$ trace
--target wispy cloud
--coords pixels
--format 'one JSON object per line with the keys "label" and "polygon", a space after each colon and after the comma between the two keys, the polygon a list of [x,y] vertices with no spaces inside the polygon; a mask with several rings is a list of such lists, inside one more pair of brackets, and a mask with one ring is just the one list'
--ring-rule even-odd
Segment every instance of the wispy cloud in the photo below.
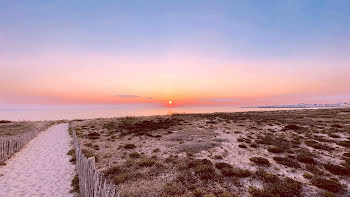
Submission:
{"label": "wispy cloud", "polygon": [[118,94],[117,97],[122,98],[137,98],[141,96],[134,95],[122,94]]}
{"label": "wispy cloud", "polygon": [[151,97],[145,97],[145,99],[154,99]]}

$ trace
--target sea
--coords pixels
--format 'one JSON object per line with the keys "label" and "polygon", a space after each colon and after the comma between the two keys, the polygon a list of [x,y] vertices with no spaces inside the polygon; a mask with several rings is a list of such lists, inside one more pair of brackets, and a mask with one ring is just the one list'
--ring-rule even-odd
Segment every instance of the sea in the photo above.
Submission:
{"label": "sea", "polygon": [[257,111],[287,110],[292,110],[297,108],[245,108],[234,106],[229,106],[221,107],[215,106],[169,107],[153,104],[116,104],[112,105],[107,105],[12,105],[0,106],[0,120],[21,121],[33,121],[56,120],[90,119],[97,118],[124,117],[122,116],[141,116],[164,115],[170,115],[176,113],[202,113],[225,112],[234,112]]}

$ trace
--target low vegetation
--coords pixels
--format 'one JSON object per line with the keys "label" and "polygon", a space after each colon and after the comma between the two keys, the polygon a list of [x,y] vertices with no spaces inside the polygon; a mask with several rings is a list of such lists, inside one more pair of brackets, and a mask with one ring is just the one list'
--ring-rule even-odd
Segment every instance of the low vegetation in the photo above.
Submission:
{"label": "low vegetation", "polygon": [[[298,110],[255,112],[192,114],[177,114],[164,116],[111,118],[105,119],[78,120],[72,121],[70,130],[74,129],[82,142],[83,153],[88,157],[95,157],[97,167],[118,189],[122,196],[137,197],[150,196],[161,197],[165,196],[222,197],[251,196],[255,197],[344,196],[349,196],[350,174],[350,132],[350,109],[320,109],[318,110]],[[71,159],[74,163],[74,151],[70,151]]]}

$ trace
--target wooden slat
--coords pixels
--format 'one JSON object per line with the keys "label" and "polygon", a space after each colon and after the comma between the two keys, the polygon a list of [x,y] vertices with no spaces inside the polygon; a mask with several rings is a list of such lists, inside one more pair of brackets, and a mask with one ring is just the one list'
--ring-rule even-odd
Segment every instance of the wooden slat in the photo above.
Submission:
{"label": "wooden slat", "polygon": [[5,161],[11,157],[11,156],[17,152],[26,144],[32,139],[36,137],[38,133],[46,129],[45,125],[44,127],[40,127],[25,133],[21,134],[20,135],[6,138],[0,138],[0,163],[4,162]]}
{"label": "wooden slat", "polygon": [[116,191],[116,186],[113,184],[108,182],[104,176],[96,169],[95,162],[95,157],[86,158],[81,149],[80,142],[77,137],[74,128],[73,131],[73,136],[74,146],[76,158],[76,163],[77,171],[79,179],[80,192],[81,196],[86,197],[111,197],[120,196]]}

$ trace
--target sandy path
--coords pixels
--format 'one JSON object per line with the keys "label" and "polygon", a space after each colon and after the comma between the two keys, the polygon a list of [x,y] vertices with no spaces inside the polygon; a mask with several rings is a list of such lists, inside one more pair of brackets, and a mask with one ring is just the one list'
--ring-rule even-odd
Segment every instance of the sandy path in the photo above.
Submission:
{"label": "sandy path", "polygon": [[74,172],[74,166],[69,161],[70,157],[66,154],[70,148],[70,137],[67,130],[68,128],[68,124],[61,124],[50,127],[48,130],[41,133],[27,144],[23,149],[7,161],[5,166],[0,166],[0,196],[64,196],[64,197],[73,195],[68,192],[72,189],[70,185]]}

